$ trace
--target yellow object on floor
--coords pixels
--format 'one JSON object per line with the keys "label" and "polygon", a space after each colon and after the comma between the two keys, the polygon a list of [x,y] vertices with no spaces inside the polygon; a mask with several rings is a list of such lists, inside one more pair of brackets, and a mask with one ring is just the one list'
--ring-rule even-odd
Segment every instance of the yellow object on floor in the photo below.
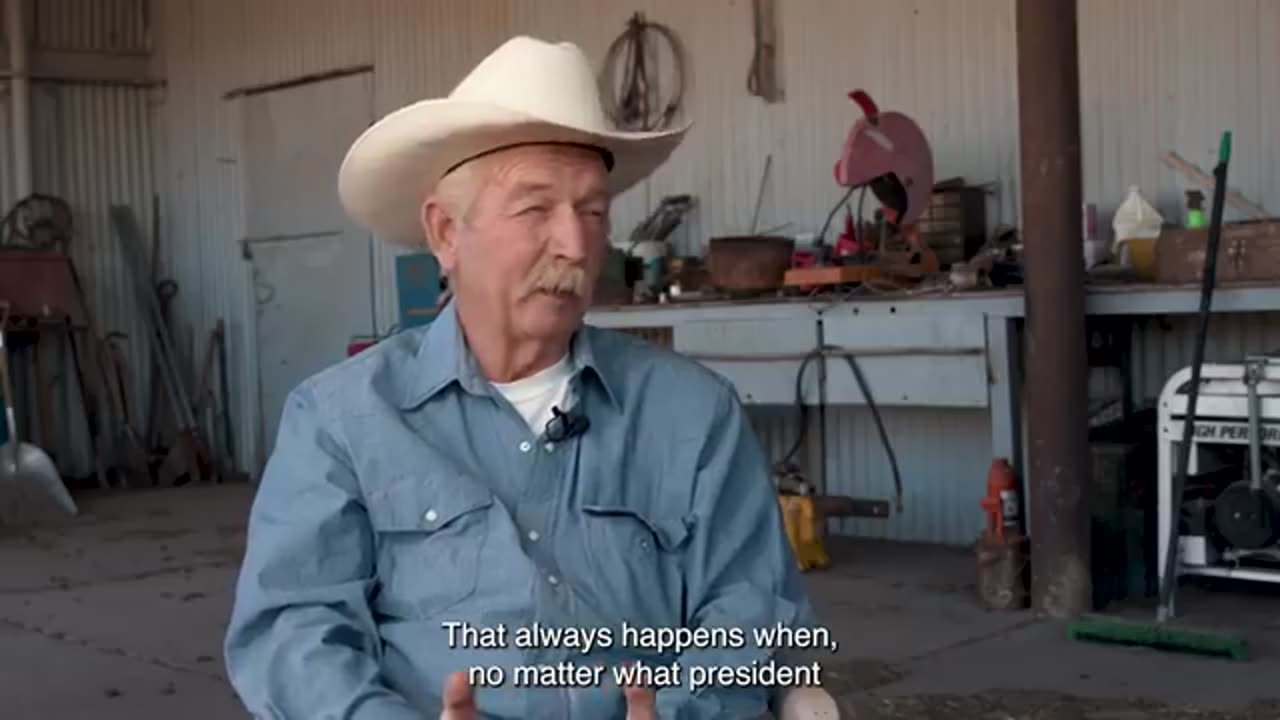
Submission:
{"label": "yellow object on floor", "polygon": [[801,570],[822,569],[828,567],[830,562],[823,543],[822,516],[817,510],[811,497],[796,495],[779,495],[778,499],[782,510],[785,530]]}

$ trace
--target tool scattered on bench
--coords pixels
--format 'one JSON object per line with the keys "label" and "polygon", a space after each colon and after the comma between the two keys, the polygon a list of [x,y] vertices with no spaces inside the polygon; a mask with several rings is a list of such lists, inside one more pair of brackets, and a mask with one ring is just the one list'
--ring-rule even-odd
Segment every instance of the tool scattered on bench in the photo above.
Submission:
{"label": "tool scattered on bench", "polygon": [[3,408],[8,439],[0,449],[0,527],[11,527],[37,524],[52,514],[78,515],[78,509],[52,460],[43,449],[31,443],[22,441],[17,426],[12,382],[5,336],[11,307],[6,303],[0,303],[0,391],[3,395]]}
{"label": "tool scattered on bench", "polygon": [[[828,214],[811,250],[797,252],[783,282],[786,286],[806,290],[826,286],[875,283],[908,288],[941,269],[938,257],[921,238],[916,222],[927,207],[934,187],[934,169],[930,143],[917,123],[901,112],[882,111],[863,89],[848,94],[864,113],[850,130],[834,168],[836,183],[848,189]],[[863,202],[868,188],[880,203],[876,224],[869,230],[862,225]],[[833,247],[826,245],[825,235],[840,208],[845,208],[844,231]],[[855,214],[848,206],[854,190],[861,190]]]}

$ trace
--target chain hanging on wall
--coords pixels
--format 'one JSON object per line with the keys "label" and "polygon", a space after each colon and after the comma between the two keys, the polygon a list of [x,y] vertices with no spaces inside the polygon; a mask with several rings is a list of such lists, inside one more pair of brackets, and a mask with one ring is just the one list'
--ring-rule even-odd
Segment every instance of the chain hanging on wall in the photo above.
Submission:
{"label": "chain hanging on wall", "polygon": [[[642,13],[637,12],[628,21],[625,30],[613,41],[606,55],[600,78],[603,101],[612,120],[620,129],[636,131],[654,131],[666,129],[672,124],[682,104],[686,81],[685,52],[678,37],[668,26],[647,21]],[[663,42],[667,45],[675,84],[664,96],[657,59],[661,54],[658,49]],[[622,72],[621,80],[617,77],[620,63]]]}

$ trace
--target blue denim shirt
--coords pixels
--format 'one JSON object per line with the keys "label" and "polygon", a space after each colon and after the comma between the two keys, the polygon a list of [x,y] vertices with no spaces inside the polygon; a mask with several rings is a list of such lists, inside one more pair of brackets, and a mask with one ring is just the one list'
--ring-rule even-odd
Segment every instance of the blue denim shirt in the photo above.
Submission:
{"label": "blue denim shirt", "polygon": [[[248,709],[258,717],[303,719],[436,720],[447,674],[475,666],[501,666],[506,682],[476,690],[484,718],[622,719],[624,697],[605,671],[600,685],[530,688],[513,685],[515,667],[570,662],[576,666],[615,665],[636,661],[690,665],[744,666],[767,661],[772,650],[752,643],[750,627],[812,626],[812,611],[785,535],[768,463],[731,386],[710,370],[665,349],[589,325],[576,334],[572,347],[573,394],[591,426],[584,434],[557,444],[531,430],[515,409],[485,379],[468,351],[451,303],[429,327],[403,332],[303,382],[286,400],[278,440],[255,497],[225,650],[230,679]],[[691,692],[687,684],[658,690],[661,718],[754,718],[768,709],[769,691],[760,687],[711,687]],[[620,645],[623,622],[633,627],[748,628],[745,648],[695,647],[678,652]],[[611,628],[615,644],[607,648],[566,647],[564,642],[516,643],[516,630],[537,625],[545,632],[566,628]],[[446,622],[507,629],[505,647],[451,647]]]}

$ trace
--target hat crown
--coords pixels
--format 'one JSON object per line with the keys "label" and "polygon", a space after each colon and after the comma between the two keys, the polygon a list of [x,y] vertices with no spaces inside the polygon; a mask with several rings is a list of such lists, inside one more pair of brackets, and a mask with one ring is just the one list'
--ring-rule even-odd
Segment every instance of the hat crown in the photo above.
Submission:
{"label": "hat crown", "polygon": [[495,104],[542,119],[572,127],[593,130],[613,130],[603,109],[595,76],[589,59],[577,45],[567,42],[553,43],[526,36],[517,36],[507,41],[484,59],[455,87],[449,97],[454,100]]}

